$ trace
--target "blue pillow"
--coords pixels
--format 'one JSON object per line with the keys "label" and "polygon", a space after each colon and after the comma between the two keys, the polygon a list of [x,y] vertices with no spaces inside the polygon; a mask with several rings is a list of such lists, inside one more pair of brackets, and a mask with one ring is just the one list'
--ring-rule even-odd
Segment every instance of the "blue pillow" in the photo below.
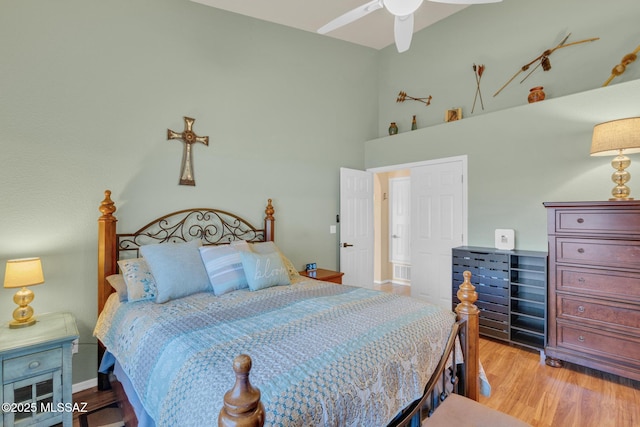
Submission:
{"label": "blue pillow", "polygon": [[211,291],[210,282],[198,249],[201,245],[200,239],[184,243],[168,243],[143,246],[139,249],[147,263],[156,282],[157,288],[156,303],[163,303],[173,299],[184,297],[199,292]]}
{"label": "blue pillow", "polygon": [[243,251],[250,251],[246,242],[244,246],[238,245],[204,246],[199,248],[200,254],[206,270],[215,295],[219,295],[239,289],[248,288],[248,283],[244,271],[240,253]]}
{"label": "blue pillow", "polygon": [[245,274],[250,291],[254,291],[278,285],[289,285],[290,281],[288,272],[282,261],[279,252],[274,252],[265,254],[261,254],[250,252],[241,252],[240,254]]}

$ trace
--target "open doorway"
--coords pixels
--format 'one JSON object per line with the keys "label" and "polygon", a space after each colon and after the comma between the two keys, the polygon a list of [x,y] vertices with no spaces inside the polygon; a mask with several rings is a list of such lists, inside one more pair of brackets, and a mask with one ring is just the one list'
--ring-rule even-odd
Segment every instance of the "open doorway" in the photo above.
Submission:
{"label": "open doorway", "polygon": [[[367,170],[373,174],[374,236],[374,287],[422,298],[444,307],[451,307],[451,248],[467,244],[467,156],[454,157]],[[400,213],[400,221],[395,221],[394,215]],[[403,239],[406,234],[411,237]]]}
{"label": "open doorway", "polygon": [[[411,236],[410,175],[410,169],[401,169],[387,172],[374,173],[374,283],[378,286],[411,286],[411,263],[410,240]],[[396,289],[400,293],[406,293],[401,289]]]}

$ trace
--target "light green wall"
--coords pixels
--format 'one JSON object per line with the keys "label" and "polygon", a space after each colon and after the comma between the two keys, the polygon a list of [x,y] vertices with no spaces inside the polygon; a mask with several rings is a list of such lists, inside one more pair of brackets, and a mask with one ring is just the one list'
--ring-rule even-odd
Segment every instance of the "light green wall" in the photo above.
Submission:
{"label": "light green wall", "polygon": [[[380,66],[378,138],[366,143],[365,165],[371,168],[468,154],[469,244],[493,247],[495,228],[515,228],[516,248],[546,251],[546,214],[542,203],[546,201],[585,200],[606,200],[612,187],[610,157],[588,157],[594,124],[613,119],[640,115],[640,62],[633,63],[606,88],[601,88],[615,64],[640,44],[640,31],[636,21],[640,13],[640,1],[622,0],[610,3],[593,0],[505,0],[500,3],[472,6],[416,34],[407,54],[398,54],[392,45],[380,52]],[[549,48],[556,46],[569,33],[573,33],[566,43],[594,37],[601,40],[559,49],[549,56],[552,67],[549,71],[537,70],[520,85],[524,72],[494,98],[494,93],[524,65]],[[471,114],[476,85],[473,63],[487,66],[480,82],[485,110],[478,103]],[[430,106],[411,101],[398,104],[396,98],[400,89],[415,97],[434,96]],[[529,88],[542,85],[547,93],[546,101],[527,105]],[[444,123],[445,109],[463,108],[463,121]],[[398,122],[401,134],[391,137],[385,136],[390,121]],[[631,175],[640,176],[640,156],[632,155]],[[412,114],[417,114],[419,131],[408,131]],[[640,194],[640,183],[636,183],[636,194]]]}
{"label": "light green wall", "polygon": [[[640,32],[634,20],[640,7],[635,0],[616,0],[616,7],[595,1],[506,0],[498,5],[473,6],[427,30],[417,33],[410,51],[399,56],[391,46],[379,52],[328,38],[250,19],[183,0],[56,0],[0,0],[0,275],[7,259],[38,255],[43,259],[46,284],[34,288],[36,312],[69,310],[77,317],[81,334],[80,354],[74,358],[74,383],[94,377],[96,342],[90,337],[96,318],[96,222],[103,189],[110,188],[118,207],[119,226],[128,231],[167,211],[197,205],[222,207],[260,222],[266,197],[274,198],[278,244],[300,267],[311,260],[329,268],[337,267],[337,236],[327,233],[338,209],[338,167],[362,168],[469,153],[470,185],[470,229],[475,243],[483,243],[496,224],[521,230],[531,222],[521,211],[539,208],[538,192],[559,198],[580,187],[579,194],[603,199],[609,190],[607,159],[590,159],[573,148],[587,151],[590,129],[578,109],[573,120],[580,125],[511,124],[498,139],[494,130],[543,107],[521,106],[529,86],[539,83],[549,88],[550,99],[569,117],[574,110],[562,103],[560,96],[595,89],[621,57],[640,43]],[[567,49],[552,56],[552,72],[488,101],[492,92],[522,64],[558,41],[566,31],[574,31],[573,39],[598,36],[603,39],[588,46]],[[406,127],[412,114],[418,114],[419,126],[441,123],[445,109],[460,106],[468,113],[475,88],[471,67],[473,61],[488,66],[483,81],[485,115],[381,140],[391,119]],[[196,118],[195,133],[211,136],[209,147],[194,146],[195,187],[177,186],[182,149],[180,142],[166,140],[166,129],[182,130],[182,115]],[[435,103],[418,111],[416,105],[394,103],[400,89],[412,95],[433,94]],[[0,317],[8,320],[13,306],[11,292],[0,288]],[[521,141],[542,140],[541,148],[513,144],[514,135],[526,131],[538,133]],[[636,62],[616,84],[640,79],[640,65]],[[594,104],[611,113],[612,104]],[[545,22],[531,28],[534,17]],[[528,180],[521,177],[522,158]],[[533,233],[540,233],[537,215]]]}
{"label": "light green wall", "polygon": [[[549,201],[607,200],[612,189],[610,157],[590,157],[589,153],[593,123],[617,118],[640,115],[637,95],[630,99],[629,94],[640,94],[640,80],[637,80],[568,96],[520,106],[492,113],[373,140],[366,143],[366,165],[370,168],[464,155],[468,155],[468,244],[476,246],[494,247],[494,229],[499,228],[512,228],[516,230],[516,248],[547,251],[546,214],[542,202]],[[630,155],[632,164],[629,170],[636,178],[629,181],[632,192],[637,198],[640,192],[640,155]]]}
{"label": "light green wall", "polygon": [[[6,259],[30,256],[42,256],[46,284],[34,287],[36,312],[69,310],[77,317],[81,335],[80,354],[74,357],[74,383],[95,377],[96,344],[91,335],[96,319],[97,229],[98,207],[105,189],[112,189],[121,228],[132,232],[154,217],[185,207],[220,207],[261,223],[267,198],[272,198],[276,212],[276,241],[298,267],[313,261],[328,268],[337,268],[337,235],[328,233],[338,208],[338,167],[363,168],[364,148],[361,142],[377,136],[377,51],[228,13],[184,0],[60,0],[0,0],[0,274],[3,278]],[[194,132],[211,137],[209,146],[194,146],[195,187],[178,186],[183,143],[166,140],[166,129],[183,130],[183,116],[195,117]],[[11,291],[0,288],[0,322],[9,320],[14,306]]]}
{"label": "light green wall", "polygon": [[[400,132],[409,130],[412,115],[416,114],[419,128],[444,122],[445,110],[453,108],[462,108],[464,117],[477,116],[526,104],[530,87],[543,86],[550,99],[597,88],[601,86],[624,55],[634,50],[640,43],[640,30],[637,19],[640,14],[640,3],[636,0],[617,0],[610,2],[595,0],[504,0],[499,3],[470,6],[442,21],[415,34],[409,51],[399,55],[393,46],[387,47],[380,53],[379,116],[378,137],[387,135],[390,121],[397,121]],[[559,49],[550,55],[551,69],[546,72],[539,68],[520,85],[526,73],[522,73],[497,96],[493,96],[521,67],[534,59],[544,51],[554,47],[570,32],[568,43],[596,37],[600,40]],[[473,69],[474,64],[484,64],[486,68],[481,80],[481,89],[485,110],[481,110],[479,99],[471,115],[476,86]],[[395,102],[400,89],[415,97],[433,96],[430,107],[414,101]],[[640,62],[636,61],[613,84],[640,79]]]}

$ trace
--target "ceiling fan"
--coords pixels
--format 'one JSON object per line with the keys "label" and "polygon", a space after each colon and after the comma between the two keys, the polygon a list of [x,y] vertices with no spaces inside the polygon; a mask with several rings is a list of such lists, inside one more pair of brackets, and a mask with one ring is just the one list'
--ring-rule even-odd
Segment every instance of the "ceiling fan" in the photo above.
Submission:
{"label": "ceiling fan", "polygon": [[[325,34],[350,23],[367,15],[379,9],[384,8],[395,17],[394,30],[395,42],[398,52],[402,53],[408,50],[411,43],[414,25],[414,13],[422,4],[424,0],[373,0],[348,12],[338,17],[317,30],[318,33]],[[457,4],[478,4],[499,2],[503,0],[429,0],[435,2]]]}

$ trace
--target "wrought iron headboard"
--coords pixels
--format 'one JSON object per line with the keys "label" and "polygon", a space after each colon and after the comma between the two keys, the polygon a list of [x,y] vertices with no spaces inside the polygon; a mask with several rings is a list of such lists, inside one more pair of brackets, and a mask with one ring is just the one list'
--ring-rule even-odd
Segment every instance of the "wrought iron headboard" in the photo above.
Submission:
{"label": "wrought iron headboard", "polygon": [[204,245],[217,245],[228,244],[234,241],[242,240],[250,242],[262,242],[266,240],[265,229],[257,229],[246,220],[236,215],[222,210],[205,208],[196,208],[174,212],[156,219],[152,221],[134,233],[117,234],[117,259],[139,257],[139,248],[144,245],[162,243],[179,243],[200,239]]}

